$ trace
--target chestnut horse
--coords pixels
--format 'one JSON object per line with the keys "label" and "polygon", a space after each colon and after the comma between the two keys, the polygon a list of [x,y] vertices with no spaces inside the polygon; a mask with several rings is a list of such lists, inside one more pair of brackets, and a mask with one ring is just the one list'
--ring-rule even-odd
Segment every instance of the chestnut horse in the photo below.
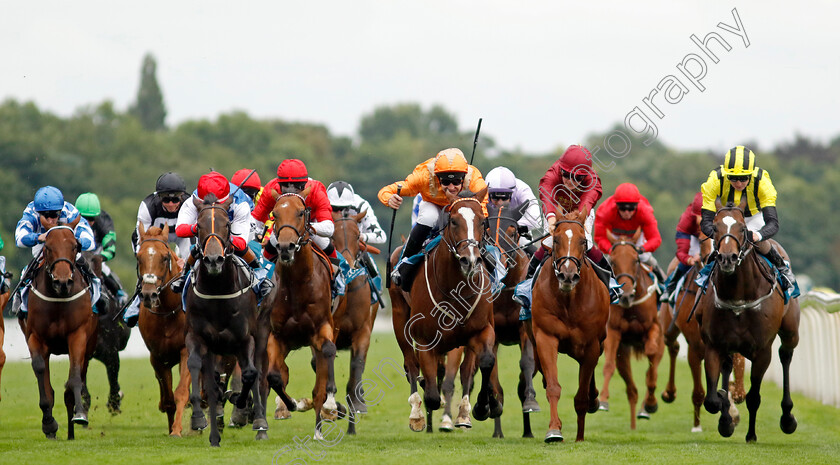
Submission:
{"label": "chestnut horse", "polygon": [[589,209],[585,207],[582,211],[573,211],[564,215],[560,207],[557,213],[558,219],[552,233],[552,260],[550,266],[543,266],[538,276],[533,290],[532,323],[539,363],[546,382],[546,393],[550,406],[550,424],[544,442],[562,441],[562,423],[558,415],[557,406],[561,391],[557,370],[557,353],[561,352],[568,355],[579,363],[578,389],[574,399],[574,406],[577,416],[577,441],[584,441],[585,413],[594,413],[599,409],[598,392],[595,384],[594,371],[600,356],[604,349],[610,305],[608,292],[586,257],[587,244],[584,225]]}
{"label": "chestnut horse", "polygon": [[[473,414],[478,421],[501,416],[502,404],[490,379],[496,363],[494,352],[495,338],[489,276],[483,265],[479,249],[484,232],[484,217],[482,203],[486,195],[486,188],[475,194],[447,195],[449,203],[442,217],[441,243],[428,254],[408,294],[392,283],[389,292],[391,297],[394,328],[403,357],[411,390],[409,425],[411,430],[432,432],[432,411],[441,408],[441,398],[437,382],[439,360],[450,350],[465,345],[471,354],[464,359],[473,365],[465,367],[466,373],[473,373],[476,361],[483,377]],[[471,392],[472,376],[462,377],[464,393]],[[422,402],[417,390],[420,372],[423,376],[422,386],[425,392]],[[400,248],[389,258],[394,266],[399,260]],[[420,407],[424,400],[428,424]]]}
{"label": "chestnut horse", "polygon": [[[1,373],[6,361],[6,355],[3,349],[4,340],[5,332],[4,320],[0,314],[0,375]],[[10,292],[6,291],[0,295],[0,311],[4,309],[10,297]],[[0,276],[0,280],[5,279],[1,274]]]}
{"label": "chestnut horse", "polygon": [[[688,319],[700,287],[694,282],[705,261],[699,261],[685,275],[684,283],[675,300],[676,312],[673,312],[670,303],[662,303],[659,316],[661,328],[666,328],[664,335],[664,342],[669,351],[670,364],[668,381],[660,397],[667,403],[673,402],[676,396],[675,375],[676,361],[679,351],[678,335],[682,333],[688,345],[687,358],[693,382],[692,403],[694,407],[692,432],[702,432],[700,421],[700,414],[705,394],[701,372],[705,349],[696,318]],[[733,356],[733,372],[735,381],[730,387],[733,402],[730,408],[730,413],[733,417],[733,421],[737,426],[740,416],[735,404],[743,402],[745,394],[744,385],[744,357],[736,352]],[[700,255],[705,260],[712,251],[712,241],[701,234],[700,247]],[[669,275],[675,270],[678,264],[678,259],[674,258],[668,268]]]}
{"label": "chestnut horse", "polygon": [[344,295],[340,297],[337,309],[333,317],[337,337],[335,343],[338,350],[349,349],[351,353],[350,372],[346,388],[346,399],[349,410],[348,434],[355,434],[356,414],[367,414],[367,407],[358,387],[362,381],[373,324],[379,306],[378,302],[371,305],[371,287],[362,260],[362,254],[366,253],[360,246],[360,237],[359,224],[366,215],[366,211],[350,216],[346,211],[332,213],[335,229],[333,235],[333,242],[337,251],[342,254],[352,270],[362,272],[357,278],[348,283]]}
{"label": "chestnut horse", "polygon": [[[237,396],[236,407],[246,409],[250,390],[254,404],[253,409],[255,416],[252,429],[257,432],[256,439],[267,439],[267,424],[259,388],[267,334],[267,321],[258,317],[256,295],[251,288],[253,278],[244,263],[234,259],[230,223],[228,213],[233,197],[219,204],[211,193],[203,200],[192,199],[198,213],[196,223],[199,255],[190,285],[184,288],[186,307],[187,332],[185,341],[189,355],[187,363],[192,383],[190,399],[192,406],[191,428],[198,431],[207,427],[207,421],[202,411],[200,381],[204,388],[209,412],[218,412],[221,394],[216,371],[218,356],[234,355],[242,370],[242,395]],[[219,421],[211,421],[210,445],[217,448],[220,444]]]}
{"label": "chestnut horse", "polygon": [[331,265],[321,251],[317,254],[309,236],[309,209],[304,201],[312,189],[308,186],[300,195],[292,193],[280,194],[274,191],[262,195],[272,195],[276,202],[272,212],[275,219],[272,241],[276,243],[277,255],[274,278],[276,292],[272,301],[263,301],[263,313],[270,313],[270,331],[267,349],[267,372],[263,386],[267,396],[269,386],[276,392],[289,411],[304,409],[284,391],[289,381],[289,371],[285,359],[292,350],[304,347],[310,347],[314,356],[316,380],[312,393],[312,401],[315,412],[315,438],[322,438],[320,427],[322,420],[332,421],[337,418],[338,404],[335,399],[336,387],[334,376],[334,362],[336,354],[335,332],[331,307]]}
{"label": "chestnut horse", "polygon": [[663,332],[659,323],[657,312],[657,285],[650,275],[651,269],[641,262],[636,244],[641,234],[641,229],[637,229],[633,236],[615,236],[611,231],[607,231],[607,236],[612,245],[609,253],[616,279],[624,291],[617,304],[611,305],[607,328],[607,337],[604,344],[605,362],[603,373],[604,378],[600,398],[600,408],[608,411],[609,384],[616,367],[625,382],[627,396],[630,406],[630,430],[636,430],[636,408],[639,395],[633,377],[631,366],[631,355],[644,356],[648,359],[648,367],[645,379],[647,390],[637,418],[649,419],[651,414],[659,409],[655,395],[658,367],[664,352]]}
{"label": "chestnut horse", "polygon": [[52,414],[54,394],[50,381],[49,358],[51,354],[69,354],[70,369],[68,381],[65,385],[64,399],[68,420],[68,440],[74,439],[74,424],[85,426],[89,423],[81,393],[86,382],[88,364],[96,345],[98,329],[98,318],[92,310],[89,286],[75,264],[76,256],[81,250],[81,245],[73,233],[78,220],[68,226],[55,226],[47,230],[42,252],[43,266],[35,271],[29,294],[27,316],[19,320],[29,348],[33,370],[38,381],[40,399],[39,403],[43,413],[42,430],[47,438],[54,439],[59,426]]}
{"label": "chestnut horse", "polygon": [[[729,413],[728,384],[733,362],[731,354],[738,352],[751,360],[750,388],[746,396],[746,404],[749,411],[749,423],[746,441],[751,443],[756,441],[755,425],[757,413],[761,401],[760,392],[761,384],[772,357],[772,344],[777,333],[782,341],[778,351],[783,371],[783,393],[780,426],[784,433],[791,434],[796,430],[797,422],[792,412],[793,404],[790,395],[790,365],[794,350],[798,343],[800,310],[797,297],[786,303],[772,267],[754,249],[745,221],[746,196],[742,196],[741,206],[736,207],[730,202],[725,207],[716,199],[717,212],[714,220],[717,263],[710,276],[706,294],[701,297],[699,321],[705,346],[705,369],[707,389],[704,405],[708,412],[714,414],[720,412],[718,431],[724,437],[732,436],[735,428]],[[786,259],[787,255],[777,242],[772,243]],[[721,377],[723,390],[717,391],[718,382]]]}
{"label": "chestnut horse", "polygon": [[[143,224],[138,224],[139,241],[137,253],[137,276],[140,288],[139,293],[141,302],[138,326],[146,346],[150,353],[150,359],[160,390],[159,410],[167,415],[169,436],[180,437],[182,432],[182,416],[189,397],[190,374],[187,366],[188,352],[185,344],[186,330],[186,316],[182,309],[181,296],[170,289],[168,283],[181,273],[177,257],[168,244],[169,226],[164,224],[163,230],[154,226],[145,231]],[[173,393],[172,368],[178,366],[179,378],[177,387]]]}
{"label": "chestnut horse", "polygon": [[[517,222],[522,216],[522,210],[488,203],[488,242],[500,250],[502,261],[508,270],[502,282],[503,288],[493,299],[495,343],[494,354],[498,354],[499,345],[518,345],[520,350],[520,374],[518,388],[518,396],[522,404],[523,420],[523,438],[533,438],[530,423],[530,413],[540,411],[533,385],[533,378],[536,372],[533,337],[530,326],[530,320],[520,322],[519,315],[521,305],[512,299],[515,286],[525,278],[529,259],[525,252],[517,246],[520,238]],[[468,393],[462,398],[455,424],[451,421],[450,408],[454,390],[454,380],[464,350],[463,347],[447,353],[446,371],[442,387],[445,399],[444,412],[440,427],[440,431],[452,431],[454,426],[470,427]],[[504,396],[503,390],[498,378],[498,363],[491,375],[491,381],[498,393],[499,402],[503,404]],[[494,420],[494,438],[504,438],[501,426],[501,418],[497,416]],[[475,376],[475,371],[469,373],[461,372],[463,387],[463,376]],[[460,364],[465,367],[474,363]]]}

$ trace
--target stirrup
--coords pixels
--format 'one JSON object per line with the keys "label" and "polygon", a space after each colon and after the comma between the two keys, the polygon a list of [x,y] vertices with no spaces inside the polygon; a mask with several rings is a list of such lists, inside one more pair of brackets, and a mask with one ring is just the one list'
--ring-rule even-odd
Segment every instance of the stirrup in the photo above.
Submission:
{"label": "stirrup", "polygon": [[178,294],[182,293],[184,287],[185,281],[185,276],[182,274],[173,281],[170,285],[170,287],[173,292]]}

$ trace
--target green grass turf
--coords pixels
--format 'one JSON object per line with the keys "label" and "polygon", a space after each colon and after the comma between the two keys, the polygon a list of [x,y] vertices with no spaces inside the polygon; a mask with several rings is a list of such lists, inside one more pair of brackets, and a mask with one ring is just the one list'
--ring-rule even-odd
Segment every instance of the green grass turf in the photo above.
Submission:
{"label": "green grass turf", "polygon": [[[637,431],[631,431],[623,380],[616,374],[612,382],[611,411],[587,415],[585,443],[575,443],[576,425],[572,403],[576,385],[577,364],[562,354],[559,359],[560,381],[564,389],[559,408],[566,443],[546,445],[542,440],[548,425],[548,404],[537,376],[537,398],[543,410],[531,416],[535,439],[521,439],[522,417],[516,393],[519,350],[507,346],[500,351],[501,373],[507,400],[503,417],[504,439],[492,439],[493,421],[473,422],[473,429],[446,434],[437,432],[440,413],[435,413],[433,434],[413,433],[408,429],[408,384],[393,368],[384,368],[381,374],[395,384],[390,388],[372,372],[380,361],[389,357],[403,364],[392,334],[375,334],[364,378],[379,383],[372,396],[382,393],[382,398],[357,425],[358,436],[343,435],[348,423],[340,420],[327,436],[333,443],[329,448],[312,441],[314,413],[296,413],[291,420],[277,421],[270,419],[269,441],[256,442],[252,430],[225,428],[220,449],[210,449],[206,433],[190,433],[180,440],[167,437],[165,414],[158,412],[158,387],[147,359],[123,360],[120,378],[125,396],[122,415],[111,416],[104,405],[107,389],[103,365],[93,360],[89,375],[89,386],[94,398],[89,417],[90,429],[76,428],[76,441],[66,441],[67,425],[62,393],[68,370],[67,362],[52,363],[52,381],[58,397],[55,413],[60,425],[58,440],[48,441],[42,435],[36,382],[29,363],[8,363],[2,373],[2,401],[0,405],[0,463],[41,464],[78,464],[277,463],[462,463],[540,463],[544,461],[567,464],[645,463],[650,464],[719,463],[753,464],[786,463],[840,463],[840,411],[794,393],[794,411],[800,426],[793,435],[784,435],[779,428],[781,390],[773,383],[764,383],[757,428],[758,444],[745,444],[747,411],[742,403],[743,421],[730,439],[717,434],[717,418],[702,412],[703,433],[691,433],[690,375],[685,361],[678,361],[676,402],[661,405],[650,421],[639,420]],[[290,360],[291,382],[289,392],[296,397],[309,396],[315,378],[309,367],[309,350],[295,352]],[[336,364],[338,391],[343,397],[348,371],[348,352],[340,352]],[[643,381],[645,361],[633,361],[636,382]],[[603,357],[596,371],[597,385],[601,388]],[[657,397],[667,375],[663,363]],[[184,430],[188,430],[190,409],[186,409]]]}

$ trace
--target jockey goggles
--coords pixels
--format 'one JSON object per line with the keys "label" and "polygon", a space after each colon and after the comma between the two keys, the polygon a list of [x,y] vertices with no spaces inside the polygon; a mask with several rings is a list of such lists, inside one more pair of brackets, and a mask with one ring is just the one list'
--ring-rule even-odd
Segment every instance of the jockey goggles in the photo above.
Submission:
{"label": "jockey goggles", "polygon": [[48,210],[50,211],[45,211],[39,212],[40,215],[44,217],[49,219],[53,219],[58,218],[60,214],[60,210]]}
{"label": "jockey goggles", "polygon": [[744,182],[748,181],[751,177],[751,175],[741,175],[735,176],[732,175],[728,176],[728,179],[733,182]]}
{"label": "jockey goggles", "polygon": [[181,200],[180,196],[164,196],[166,197],[161,197],[161,202],[166,203],[177,203],[181,201]]}
{"label": "jockey goggles", "polygon": [[505,201],[510,200],[512,196],[512,193],[508,192],[494,192],[489,194],[490,200],[494,200]]}
{"label": "jockey goggles", "polygon": [[573,179],[579,183],[584,181],[585,179],[585,175],[581,174],[574,174],[570,172],[563,170],[561,170],[561,176],[564,178],[569,179]]}
{"label": "jockey goggles", "polygon": [[307,181],[297,181],[293,182],[279,182],[281,189],[284,188],[290,188],[294,189],[298,191],[301,191],[305,189]]}
{"label": "jockey goggles", "polygon": [[637,207],[637,203],[616,203],[618,210],[623,211],[635,211]]}
{"label": "jockey goggles", "polygon": [[460,177],[448,178],[437,177],[439,181],[442,186],[456,185],[460,185],[463,184],[464,179]]}

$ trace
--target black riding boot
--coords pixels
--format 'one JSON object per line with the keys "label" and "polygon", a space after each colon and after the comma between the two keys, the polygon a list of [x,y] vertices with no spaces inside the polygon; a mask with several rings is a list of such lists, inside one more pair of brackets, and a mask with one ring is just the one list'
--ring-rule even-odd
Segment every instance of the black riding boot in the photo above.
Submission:
{"label": "black riding boot", "polygon": [[770,250],[767,254],[763,254],[780,272],[783,290],[787,291],[788,289],[792,288],[796,280],[794,274],[793,274],[788,261],[784,260],[775,248],[771,246]]}
{"label": "black riding boot", "polygon": [[683,268],[680,264],[674,272],[670,280],[666,280],[666,287],[663,293],[660,297],[659,302],[663,302],[662,303],[670,301],[671,294],[673,294],[676,289],[679,280],[686,274],[690,267]]}
{"label": "black riding boot", "polygon": [[[420,252],[423,243],[432,230],[432,227],[420,224],[416,224],[411,231],[402,251],[401,257],[410,257]],[[398,265],[392,272],[391,277],[392,281],[398,286],[402,287],[406,290],[403,286],[405,279],[405,274],[411,266],[403,263]]]}
{"label": "black riding boot", "polygon": [[593,268],[599,278],[606,286],[609,292],[610,301],[615,303],[622,292],[620,288],[613,289],[610,285],[611,280],[615,280],[613,271],[611,265],[605,255],[603,255],[600,261]]}

